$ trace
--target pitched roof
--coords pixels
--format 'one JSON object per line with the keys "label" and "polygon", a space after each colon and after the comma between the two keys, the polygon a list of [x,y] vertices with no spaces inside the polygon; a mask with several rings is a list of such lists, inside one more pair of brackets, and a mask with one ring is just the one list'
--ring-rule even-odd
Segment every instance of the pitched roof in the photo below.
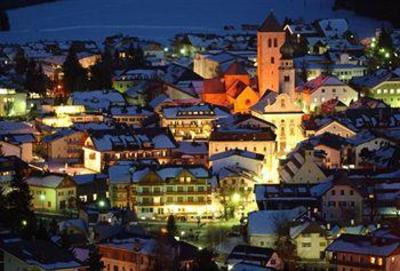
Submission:
{"label": "pitched roof", "polygon": [[270,248],[258,247],[246,245],[237,245],[237,246],[233,248],[227,259],[228,261],[231,260],[241,260],[245,262],[263,262],[265,263],[269,261],[275,251],[274,250]]}
{"label": "pitched roof", "polygon": [[395,239],[379,238],[371,236],[356,235],[348,234],[343,234],[327,247],[327,251],[336,252],[347,252],[355,254],[369,255],[380,256],[388,256],[398,250],[400,246],[400,241]]}
{"label": "pitched roof", "polygon": [[227,151],[223,152],[220,152],[215,154],[210,157],[209,158],[210,161],[216,161],[214,160],[224,159],[233,156],[239,156],[250,159],[262,161],[264,160],[264,155],[258,153],[247,151],[236,149]]}
{"label": "pitched roof", "polygon": [[260,32],[283,32],[283,30],[282,26],[278,21],[275,16],[273,12],[270,12],[270,13],[266,18],[258,30]]}
{"label": "pitched roof", "polygon": [[246,84],[239,80],[236,80],[229,88],[226,93],[233,98],[237,98],[248,86]]}
{"label": "pitched roof", "polygon": [[2,245],[2,249],[13,255],[19,259],[31,265],[36,266],[44,270],[57,270],[76,269],[82,266],[75,258],[67,252],[62,250],[57,246],[51,242],[44,241],[40,240],[30,241],[23,240],[9,243]]}
{"label": "pitched roof", "polygon": [[243,65],[239,62],[237,61],[233,61],[228,67],[224,73],[224,75],[248,75],[248,73],[245,69]]}

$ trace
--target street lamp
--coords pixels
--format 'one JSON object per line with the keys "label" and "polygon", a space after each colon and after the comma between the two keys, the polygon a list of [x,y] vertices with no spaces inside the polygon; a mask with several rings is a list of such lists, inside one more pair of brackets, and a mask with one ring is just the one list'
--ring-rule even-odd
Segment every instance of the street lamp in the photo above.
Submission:
{"label": "street lamp", "polygon": [[27,226],[27,221],[26,220],[22,220],[22,222],[21,222],[23,226]]}
{"label": "street lamp", "polygon": [[40,200],[42,204],[42,209],[44,209],[44,202],[46,198],[44,194],[41,194],[40,196]]}
{"label": "street lamp", "polygon": [[105,206],[105,201],[104,200],[100,200],[98,203],[98,204],[100,208],[104,208]]}
{"label": "street lamp", "polygon": [[231,200],[232,198],[232,202],[237,203],[239,202],[241,198],[240,194],[236,193],[233,194]]}

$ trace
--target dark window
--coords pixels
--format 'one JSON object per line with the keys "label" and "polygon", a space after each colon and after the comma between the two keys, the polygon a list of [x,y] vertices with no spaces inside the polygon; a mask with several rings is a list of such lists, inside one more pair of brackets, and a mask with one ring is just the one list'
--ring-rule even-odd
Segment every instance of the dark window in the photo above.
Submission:
{"label": "dark window", "polygon": [[284,80],[285,82],[289,82],[290,80],[290,76],[284,76]]}
{"label": "dark window", "polygon": [[276,38],[274,40],[274,47],[278,47],[278,42]]}
{"label": "dark window", "polygon": [[274,64],[275,62],[275,61],[274,57],[271,57],[271,64]]}
{"label": "dark window", "polygon": [[272,46],[272,40],[270,39],[268,39],[268,47],[271,48]]}

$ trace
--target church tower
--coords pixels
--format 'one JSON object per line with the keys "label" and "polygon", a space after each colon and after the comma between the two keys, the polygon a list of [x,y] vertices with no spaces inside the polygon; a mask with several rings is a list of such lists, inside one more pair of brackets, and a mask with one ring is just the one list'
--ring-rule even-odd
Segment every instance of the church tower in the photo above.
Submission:
{"label": "church tower", "polygon": [[271,12],[258,30],[257,35],[257,67],[258,85],[260,96],[261,96],[269,89],[278,92],[279,90],[279,70],[281,58],[280,48],[285,43],[286,35],[273,13]]}
{"label": "church tower", "polygon": [[295,92],[294,94],[295,88],[295,71],[293,59],[294,55],[294,49],[288,38],[285,42],[280,49],[281,57],[280,61],[279,74],[279,93],[284,93],[290,96],[294,100]]}

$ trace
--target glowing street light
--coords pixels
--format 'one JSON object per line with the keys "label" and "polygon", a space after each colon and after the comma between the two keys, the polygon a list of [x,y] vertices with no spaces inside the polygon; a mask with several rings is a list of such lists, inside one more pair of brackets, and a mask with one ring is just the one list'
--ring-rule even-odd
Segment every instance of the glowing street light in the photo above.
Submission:
{"label": "glowing street light", "polygon": [[98,203],[98,204],[100,208],[104,208],[105,206],[105,201],[104,200],[100,200]]}
{"label": "glowing street light", "polygon": [[240,201],[241,197],[238,193],[234,193],[232,196],[232,200],[234,203],[238,203]]}
{"label": "glowing street light", "polygon": [[21,222],[24,227],[27,226],[27,220],[22,220],[22,222]]}
{"label": "glowing street light", "polygon": [[46,199],[45,195],[43,194],[40,195],[40,200],[43,201]]}

